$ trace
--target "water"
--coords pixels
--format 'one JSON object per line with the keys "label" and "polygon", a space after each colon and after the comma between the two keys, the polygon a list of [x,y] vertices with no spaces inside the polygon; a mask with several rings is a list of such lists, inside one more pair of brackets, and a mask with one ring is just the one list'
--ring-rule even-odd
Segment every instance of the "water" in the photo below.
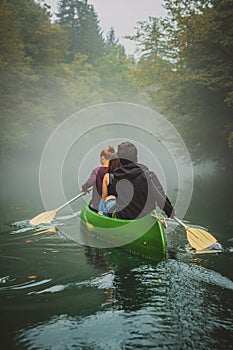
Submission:
{"label": "water", "polygon": [[[233,242],[231,233],[226,227],[220,232],[215,232],[214,228],[209,228],[223,246],[223,251],[214,253],[196,254],[188,248],[185,234],[182,228],[177,227],[167,236],[169,254],[168,259],[157,264],[119,249],[104,250],[81,246],[66,236],[64,227],[72,221],[72,217],[64,216],[55,220],[58,225],[57,229],[50,227],[32,228],[27,220],[8,223],[3,226],[0,236],[0,248],[1,272],[0,276],[1,318],[1,349],[8,349],[115,349],[204,349],[232,349],[233,345],[232,323],[233,319],[232,304],[233,297],[232,262]],[[65,226],[59,225],[63,222]]]}
{"label": "water", "polygon": [[[55,148],[47,148],[48,153],[43,153],[43,159],[50,155],[39,176],[40,162],[45,140],[37,126],[35,136],[31,135],[33,142],[28,149],[17,150],[1,163],[0,184],[1,205],[0,212],[0,304],[1,330],[0,347],[4,350],[18,349],[43,350],[100,350],[147,349],[172,350],[233,349],[232,318],[233,291],[232,254],[233,250],[232,185],[231,163],[226,161],[227,171],[221,169],[216,164],[199,169],[200,177],[194,189],[190,207],[189,198],[192,187],[192,173],[187,165],[183,144],[177,135],[158,114],[137,105],[116,103],[84,110],[74,126],[75,118],[68,118],[52,137]],[[189,208],[186,218],[190,224],[204,225],[218,240],[223,246],[223,251],[195,255],[187,245],[186,235],[183,229],[177,227],[167,234],[169,258],[157,264],[118,249],[104,250],[84,247],[68,238],[73,228],[79,232],[78,222],[73,224],[73,216],[62,212],[56,218],[55,227],[43,227],[35,229],[29,225],[29,220],[38,213],[44,211],[41,194],[48,208],[53,209],[64,203],[64,194],[67,200],[79,193],[80,187],[98,159],[100,150],[110,144],[116,145],[125,140],[132,140],[137,143],[139,151],[139,161],[153,169],[167,188],[168,197],[173,201],[180,189],[180,207],[176,206],[177,212]],[[81,209],[83,202],[79,199],[73,206],[75,212]],[[214,174],[216,167],[221,174]]]}

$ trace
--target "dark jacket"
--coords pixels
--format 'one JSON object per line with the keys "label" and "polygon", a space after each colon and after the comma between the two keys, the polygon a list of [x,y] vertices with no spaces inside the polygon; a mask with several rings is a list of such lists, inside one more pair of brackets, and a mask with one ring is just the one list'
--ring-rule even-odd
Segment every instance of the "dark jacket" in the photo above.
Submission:
{"label": "dark jacket", "polygon": [[169,200],[166,196],[162,187],[156,175],[152,172],[144,165],[136,163],[131,163],[122,166],[114,171],[114,177],[113,184],[116,191],[112,190],[113,193],[108,193],[113,195],[117,194],[116,206],[114,207],[114,211],[117,218],[124,219],[133,219],[140,218],[148,214],[156,207],[156,202],[162,211],[163,209],[169,218],[172,214],[173,208]]}

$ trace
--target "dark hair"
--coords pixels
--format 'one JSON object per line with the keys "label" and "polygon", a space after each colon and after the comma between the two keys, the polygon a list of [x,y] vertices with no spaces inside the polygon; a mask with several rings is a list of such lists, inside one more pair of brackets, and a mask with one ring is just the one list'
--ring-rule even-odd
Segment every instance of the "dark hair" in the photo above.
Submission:
{"label": "dark hair", "polygon": [[101,151],[100,156],[101,158],[102,156],[106,159],[109,160],[113,153],[114,155],[115,151],[115,150],[113,146],[108,146],[107,148]]}
{"label": "dark hair", "polygon": [[131,162],[137,162],[137,149],[135,145],[129,142],[124,142],[119,145],[118,146],[118,156],[122,165],[125,165],[130,163]]}
{"label": "dark hair", "polygon": [[119,168],[121,165],[120,159],[118,158],[118,154],[116,153],[114,153],[111,157],[109,161],[108,169],[108,173],[112,173],[115,169]]}

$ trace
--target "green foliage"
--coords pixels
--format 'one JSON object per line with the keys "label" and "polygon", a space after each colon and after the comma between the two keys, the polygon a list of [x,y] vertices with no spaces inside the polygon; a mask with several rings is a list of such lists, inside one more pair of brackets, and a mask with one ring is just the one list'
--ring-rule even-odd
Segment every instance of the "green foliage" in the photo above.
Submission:
{"label": "green foliage", "polygon": [[113,27],[112,26],[109,32],[108,31],[107,38],[105,44],[105,50],[107,54],[111,54],[110,53],[119,58],[126,58],[124,46],[120,44],[118,39],[117,39],[115,35],[115,31]]}
{"label": "green foliage", "polygon": [[56,94],[56,98],[52,103],[56,111],[56,120],[62,120],[80,109],[96,104],[103,102],[102,97],[100,91],[100,79],[99,75],[95,71],[92,65],[86,61],[89,59],[85,56],[80,54],[76,54],[75,58],[71,64],[65,63],[61,63],[58,68],[56,74],[56,81],[60,89],[59,94]]}
{"label": "green foliage", "polygon": [[171,119],[176,123],[194,156],[198,159],[205,157],[219,158],[229,153],[226,145],[231,145],[233,94],[233,33],[232,29],[233,15],[233,0],[221,1],[165,0],[165,6],[168,11],[168,16],[164,19],[150,18],[148,22],[140,22],[136,34],[133,38],[137,43],[141,56],[135,76],[140,86],[145,88],[153,104],[170,115]]}
{"label": "green foliage", "polygon": [[229,135],[228,140],[228,144],[229,148],[233,151],[233,130]]}
{"label": "green foliage", "polygon": [[111,53],[105,55],[100,59],[95,61],[94,66],[96,70],[99,74],[101,78],[101,82],[100,85],[103,91],[104,102],[113,101],[128,101],[134,99],[137,92],[134,79],[131,73],[133,68],[133,64],[128,61],[126,57],[117,54],[117,50],[112,50]]}
{"label": "green foliage", "polygon": [[1,157],[6,157],[19,151],[28,152],[31,148],[35,151],[40,152],[49,135],[57,125],[67,117],[81,109],[95,104],[112,101],[127,100],[133,101],[137,92],[134,79],[131,74],[135,67],[134,62],[125,56],[124,48],[115,37],[113,28],[105,43],[99,27],[97,17],[92,6],[88,5],[86,1],[60,1],[60,12],[59,22],[51,23],[49,9],[43,1],[23,0],[5,0],[0,2],[0,109],[1,127],[0,131]]}
{"label": "green foliage", "polygon": [[0,50],[1,54],[0,61],[0,69],[12,67],[14,69],[15,66],[19,67],[20,65],[24,64],[24,46],[19,34],[19,24],[16,18],[16,12],[13,6],[10,3],[2,2],[0,4],[0,24],[1,22],[0,31]]}
{"label": "green foliage", "polygon": [[110,49],[115,47],[119,45],[119,41],[116,37],[114,28],[112,27],[111,26],[110,30],[107,35],[106,45],[110,47]]}
{"label": "green foliage", "polygon": [[107,35],[107,38],[105,44],[105,51],[101,58],[96,59],[93,64],[95,69],[98,73],[101,78],[100,86],[104,94],[104,102],[113,101],[126,101],[134,99],[137,93],[137,89],[135,84],[135,80],[132,74],[132,70],[134,69],[134,62],[127,58],[125,54],[125,50],[123,46],[119,44],[119,40],[116,38],[114,29],[112,27]]}
{"label": "green foliage", "polygon": [[104,42],[101,31],[99,26],[99,22],[96,14],[92,5],[87,4],[86,0],[82,1],[76,0],[60,0],[59,5],[58,18],[58,22],[61,26],[67,30],[69,41],[69,62],[72,61],[77,53],[80,53],[87,56],[89,61],[92,62],[96,57],[100,57],[104,50]]}

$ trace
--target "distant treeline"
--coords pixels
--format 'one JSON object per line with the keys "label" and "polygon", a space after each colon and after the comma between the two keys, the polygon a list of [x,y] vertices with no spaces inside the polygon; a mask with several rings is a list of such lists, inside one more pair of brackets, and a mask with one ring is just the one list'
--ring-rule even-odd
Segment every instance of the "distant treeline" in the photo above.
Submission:
{"label": "distant treeline", "polygon": [[147,90],[154,105],[159,105],[179,129],[187,144],[192,155],[198,159],[210,158],[223,160],[227,156],[231,157],[233,149],[233,21],[233,0],[164,0],[164,5],[167,10],[167,17],[162,19],[151,18],[146,22],[138,23],[137,31],[133,39],[137,41],[142,57],[135,72],[138,83]]}
{"label": "distant treeline", "polygon": [[87,0],[60,0],[56,21],[52,22],[49,7],[44,1],[22,0],[0,0],[0,75],[1,157],[7,156],[17,149],[27,149],[46,138],[57,124],[73,113],[83,108],[99,103],[117,101],[135,102],[158,108],[173,122],[180,132],[195,159],[209,158],[220,159],[230,155],[233,150],[233,122],[232,118],[233,94],[233,0],[200,1],[184,0],[165,0],[164,4],[168,12],[166,19],[149,18],[147,22],[138,23],[136,33],[131,39],[136,41],[140,59],[136,60],[132,57],[127,57],[124,49],[115,36],[114,29],[110,30],[106,38],[103,37],[96,12]]}
{"label": "distant treeline", "polygon": [[85,107],[100,103],[112,101],[136,101],[137,88],[134,77],[130,74],[135,61],[126,57],[124,48],[117,40],[113,29],[110,30],[106,39],[104,39],[99,25],[97,16],[92,6],[88,5],[86,1],[60,1],[56,23],[52,21],[48,6],[43,2],[38,3],[31,0],[0,0],[0,90],[1,102],[0,106],[1,126],[1,157],[7,156],[16,149],[36,147],[35,143],[43,143],[56,125],[73,113]]}

